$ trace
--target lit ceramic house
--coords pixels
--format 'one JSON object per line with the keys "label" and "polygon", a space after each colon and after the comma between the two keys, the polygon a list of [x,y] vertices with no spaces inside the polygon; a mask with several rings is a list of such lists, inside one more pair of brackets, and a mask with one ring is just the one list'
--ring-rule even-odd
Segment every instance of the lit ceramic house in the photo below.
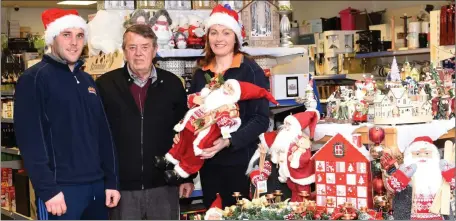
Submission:
{"label": "lit ceramic house", "polygon": [[315,166],[316,202],[318,206],[326,206],[329,210],[347,202],[351,202],[353,206],[359,209],[363,207],[373,208],[373,196],[371,178],[371,167],[370,160],[364,155],[360,151],[353,143],[344,138],[341,134],[337,134],[330,139],[325,145],[312,156]]}
{"label": "lit ceramic house", "polygon": [[379,95],[374,102],[374,124],[384,124],[393,125],[413,123],[423,123],[432,121],[432,103],[428,99],[428,95],[422,90],[418,95],[411,95],[408,93],[408,89],[401,86],[402,87],[391,88],[386,95]]}

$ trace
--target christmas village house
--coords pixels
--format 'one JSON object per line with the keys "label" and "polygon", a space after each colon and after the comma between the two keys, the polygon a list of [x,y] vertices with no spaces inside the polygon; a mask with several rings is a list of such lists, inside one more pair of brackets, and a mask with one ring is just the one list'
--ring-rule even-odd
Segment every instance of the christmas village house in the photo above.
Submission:
{"label": "christmas village house", "polygon": [[280,17],[278,13],[278,9],[272,0],[263,1],[257,0],[252,0],[250,1],[244,1],[244,6],[239,12],[246,35],[244,41],[248,43],[248,46],[253,47],[278,47],[280,43],[280,25],[279,21]]}
{"label": "christmas village house", "polygon": [[407,88],[401,87],[396,88],[390,88],[386,95],[379,95],[374,102],[374,124],[388,124],[395,125],[400,124],[429,122],[432,121],[432,103],[428,100],[428,96],[425,92],[415,95],[410,95]]}
{"label": "christmas village house", "polygon": [[351,142],[344,138],[340,133],[334,136],[313,155],[312,159],[315,165],[316,202],[318,206],[325,206],[330,210],[347,202],[351,203],[353,207],[360,209],[361,207],[373,208],[373,196],[371,178],[371,167],[370,160],[360,152],[356,146]]}

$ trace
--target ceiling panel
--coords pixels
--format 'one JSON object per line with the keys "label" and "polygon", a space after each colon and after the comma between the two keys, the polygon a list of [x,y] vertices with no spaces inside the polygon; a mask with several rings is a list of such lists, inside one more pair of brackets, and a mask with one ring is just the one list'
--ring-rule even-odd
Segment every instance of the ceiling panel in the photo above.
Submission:
{"label": "ceiling panel", "polygon": [[70,5],[72,6],[64,5],[57,5],[58,2],[61,2],[59,1],[1,1],[2,8],[3,7],[16,7],[16,6],[24,8],[46,8],[57,7],[62,8],[87,9],[95,9],[97,8],[97,4],[95,4],[87,6],[82,6]]}

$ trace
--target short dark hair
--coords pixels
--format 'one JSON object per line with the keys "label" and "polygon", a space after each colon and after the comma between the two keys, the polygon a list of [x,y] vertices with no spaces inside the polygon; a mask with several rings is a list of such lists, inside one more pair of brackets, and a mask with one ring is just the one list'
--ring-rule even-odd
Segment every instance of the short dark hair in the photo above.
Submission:
{"label": "short dark hair", "polygon": [[155,34],[149,25],[141,24],[136,24],[127,28],[125,32],[124,33],[123,38],[122,49],[125,49],[125,38],[127,33],[131,32],[142,36],[142,37],[152,39],[153,43],[153,46],[156,47],[157,45],[157,38]]}

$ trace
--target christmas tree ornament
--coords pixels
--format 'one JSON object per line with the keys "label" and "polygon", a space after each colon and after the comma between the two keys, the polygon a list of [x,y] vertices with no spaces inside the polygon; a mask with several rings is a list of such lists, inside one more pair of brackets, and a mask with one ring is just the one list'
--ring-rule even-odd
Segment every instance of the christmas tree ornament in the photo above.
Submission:
{"label": "christmas tree ornament", "polygon": [[377,176],[378,177],[374,177],[372,181],[372,187],[375,194],[382,195],[386,193],[386,188],[385,190],[384,184],[382,178]]}
{"label": "christmas tree ornament", "polygon": [[383,146],[379,144],[380,145],[377,145],[371,146],[370,151],[369,149],[372,158],[375,159],[380,159],[383,154],[384,147]]}
{"label": "christmas tree ornament", "polygon": [[383,128],[376,126],[370,128],[368,133],[369,137],[369,140],[373,142],[374,144],[378,144],[382,143],[385,137],[385,132]]}

